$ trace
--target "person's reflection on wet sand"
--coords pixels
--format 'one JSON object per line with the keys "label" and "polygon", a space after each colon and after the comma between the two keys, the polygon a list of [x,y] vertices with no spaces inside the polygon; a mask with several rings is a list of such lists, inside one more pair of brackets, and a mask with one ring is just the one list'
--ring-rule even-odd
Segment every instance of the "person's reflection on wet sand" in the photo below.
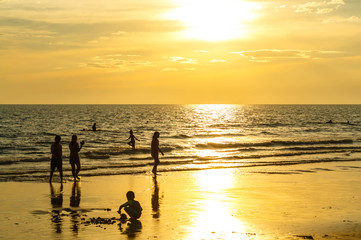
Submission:
{"label": "person's reflection on wet sand", "polygon": [[154,187],[152,195],[151,202],[153,214],[152,213],[153,218],[159,218],[160,214],[159,193],[159,188],[157,180],[157,176],[155,175],[153,178],[153,182],[154,186],[152,187]]}
{"label": "person's reflection on wet sand", "polygon": [[[70,199],[70,207],[74,208],[78,208],[80,204],[81,196],[80,183],[78,182],[74,182],[72,186],[72,193]],[[80,221],[80,214],[79,214],[77,209],[71,209],[71,221],[73,225],[72,226],[72,230],[74,233],[78,233]]]}
{"label": "person's reflection on wet sand", "polygon": [[52,213],[52,220],[51,220],[54,225],[56,234],[57,233],[62,233],[62,221],[63,221],[60,214],[61,214],[63,201],[63,184],[60,185],[60,187],[59,192],[56,191],[52,183],[50,183],[50,197],[52,208],[53,208]]}
{"label": "person's reflection on wet sand", "polygon": [[[142,223],[138,220],[137,219],[133,219],[131,220],[126,220],[120,221],[122,222],[118,224],[121,234],[125,234],[128,235],[128,238],[135,238],[137,234],[137,233],[141,232],[142,227]],[[124,228],[122,228],[122,226],[127,226]]]}

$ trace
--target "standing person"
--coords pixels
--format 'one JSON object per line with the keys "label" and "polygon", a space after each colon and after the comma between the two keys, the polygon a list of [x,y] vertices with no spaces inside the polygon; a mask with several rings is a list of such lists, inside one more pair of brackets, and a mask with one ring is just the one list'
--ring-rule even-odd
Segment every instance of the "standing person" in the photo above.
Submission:
{"label": "standing person", "polygon": [[154,166],[152,170],[153,174],[157,175],[156,174],[157,170],[157,166],[159,165],[159,151],[163,156],[164,154],[159,147],[159,141],[158,139],[160,135],[159,132],[155,132],[153,136],[152,142],[151,145],[151,155],[154,160]]}
{"label": "standing person", "polygon": [[92,130],[95,131],[96,131],[96,123],[94,123],[92,127]]}
{"label": "standing person", "polygon": [[52,155],[51,160],[51,169],[49,182],[51,183],[53,174],[56,168],[59,170],[60,175],[61,183],[63,182],[62,160],[62,146],[60,143],[61,138],[58,134],[56,137],[55,135],[55,141],[51,146],[51,151]]}
{"label": "standing person", "polygon": [[131,139],[130,140],[128,143],[128,145],[132,146],[133,149],[135,149],[135,140],[140,141],[140,140],[136,138],[133,134],[133,132],[131,129],[129,132],[130,134],[129,138],[127,140]]}
{"label": "standing person", "polygon": [[77,135],[73,135],[72,138],[71,142],[69,144],[70,153],[69,160],[70,163],[72,168],[72,174],[74,178],[74,181],[79,180],[80,180],[80,177],[78,175],[79,172],[81,167],[80,163],[79,152],[83,146],[84,145],[84,141],[80,142],[80,148],[79,145],[77,141]]}

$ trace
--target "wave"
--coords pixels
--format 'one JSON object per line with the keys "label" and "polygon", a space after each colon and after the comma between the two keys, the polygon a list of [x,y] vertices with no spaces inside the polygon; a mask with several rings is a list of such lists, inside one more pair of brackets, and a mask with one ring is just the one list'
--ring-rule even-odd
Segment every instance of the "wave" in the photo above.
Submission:
{"label": "wave", "polygon": [[57,134],[49,132],[43,132],[39,135],[50,136],[56,136]]}
{"label": "wave", "polygon": [[193,136],[193,137],[198,138],[209,138],[226,137],[241,137],[245,136],[245,134],[235,133],[223,133],[221,134],[198,134]]}
{"label": "wave", "polygon": [[[250,162],[234,164],[226,164],[222,162],[201,164],[194,164],[188,165],[193,161],[184,161],[180,164],[176,165],[172,162],[161,162],[158,172],[176,172],[189,171],[213,169],[240,168],[240,169],[245,168],[250,169],[258,167],[277,166],[284,166],[299,165],[334,162],[361,162],[360,158],[347,159],[335,158],[329,159],[322,159],[285,161],[255,162]],[[149,172],[152,165],[152,163],[145,163],[134,166],[129,164],[118,166],[116,165],[112,166],[108,166],[88,168],[83,168],[81,174],[83,177],[104,176],[116,175],[135,174],[143,174]],[[7,173],[0,173],[0,181],[48,181],[48,170],[41,171],[26,171]],[[299,169],[297,170],[288,170],[287,172],[277,171],[263,171],[261,172],[256,170],[253,172],[260,173],[271,174],[278,173],[289,174],[302,173],[311,171]],[[97,171],[99,168],[106,171]],[[317,171],[316,167],[313,171]]]}
{"label": "wave", "polygon": [[[113,156],[121,156],[126,159],[131,159],[130,155],[131,156],[136,156],[147,155],[148,157],[144,159],[151,159],[150,154],[150,150],[148,147],[132,149],[133,148],[128,148],[110,147],[112,148],[107,148],[80,152],[80,157],[86,159],[95,159],[93,160],[102,159],[109,159]],[[8,157],[0,158],[0,166],[10,165],[17,164],[33,162],[34,163],[39,163],[43,162],[50,161],[50,153],[46,152],[42,152],[35,148],[22,147],[18,150],[26,150],[25,155],[42,155],[42,156],[31,158],[27,157],[21,158],[23,157],[14,158]],[[177,149],[184,149],[178,146],[172,147],[174,146],[166,146],[162,147],[162,151],[169,154],[171,152]],[[63,161],[69,157],[68,155],[63,155]],[[0,149],[0,153],[4,150]]]}
{"label": "wave", "polygon": [[[153,161],[146,161],[148,162],[144,162],[138,163],[139,162],[126,163],[122,163],[106,165],[96,166],[82,166],[82,174],[87,171],[108,170],[110,171],[114,169],[130,169],[135,170],[144,167],[148,167],[153,166]],[[49,171],[48,167],[43,169],[31,170],[18,170],[10,172],[0,172],[0,178],[4,176],[12,176],[35,175],[44,174],[48,175]],[[181,160],[179,161],[161,161],[160,165],[165,166],[170,166],[175,165],[179,166],[184,165],[191,163],[193,163],[193,160]],[[97,171],[102,175],[108,175],[101,171]]]}
{"label": "wave", "polygon": [[[237,152],[231,151],[232,156],[226,156],[222,155],[218,157],[214,156],[199,156],[196,154],[186,154],[182,155],[174,154],[166,154],[161,158],[164,160],[172,160],[174,164],[180,160],[189,159],[204,162],[211,160],[228,160],[235,159],[239,160],[246,159],[258,159],[276,157],[285,157],[320,154],[345,153],[349,154],[354,153],[361,152],[360,147],[346,146],[316,146],[298,147],[266,148],[267,144],[260,143],[258,144],[221,144],[209,143],[207,144],[199,144],[198,147],[203,148],[215,148],[221,151],[226,149],[237,148],[236,151],[246,155],[238,156]],[[114,159],[110,162],[139,161],[152,161],[152,157],[149,155],[150,151],[148,148],[132,149],[127,149],[111,148],[109,149],[94,150],[81,153],[81,157],[84,161],[91,160],[101,160]],[[35,163],[50,162],[50,156],[40,156],[33,158],[26,157],[16,159],[0,158],[0,166],[27,163]],[[164,152],[169,153],[175,149],[171,147],[162,148]],[[346,144],[351,141],[338,141],[336,142]],[[63,161],[67,160],[69,156],[65,155],[63,157]],[[286,144],[291,145],[296,144],[295,142],[287,142]],[[333,143],[336,141],[327,141],[327,143]],[[306,143],[304,142],[298,142],[301,145]],[[115,158],[112,156],[120,156],[120,158]],[[103,163],[108,165],[108,161]],[[266,153],[270,151],[272,152],[270,154]],[[285,145],[285,141],[281,144]],[[310,145],[309,141],[306,145]],[[228,150],[224,153],[228,154]],[[42,153],[40,152],[32,152],[35,153]],[[310,142],[314,144],[316,142]]]}
{"label": "wave", "polygon": [[[245,134],[235,133],[229,133],[215,134],[212,133],[208,134],[201,134],[189,135],[185,134],[175,135],[165,137],[165,138],[180,139],[184,139],[201,138],[209,138],[226,137],[240,137],[245,136]],[[274,135],[276,135],[275,133]]]}
{"label": "wave", "polygon": [[345,140],[340,140],[308,141],[280,141],[274,140],[265,142],[251,143],[215,143],[197,144],[196,147],[199,148],[215,148],[219,149],[230,148],[234,148],[255,147],[268,147],[287,146],[308,145],[314,145],[335,144],[352,144],[354,140],[348,139],[343,139]]}
{"label": "wave", "polygon": [[10,146],[0,146],[0,150],[13,150],[17,148]]}
{"label": "wave", "polygon": [[279,134],[275,133],[274,133],[266,131],[262,131],[261,134],[266,135],[270,135],[275,136]]}
{"label": "wave", "polygon": [[193,137],[185,134],[178,134],[180,135],[176,135],[168,136],[168,138],[181,139],[188,139]]}
{"label": "wave", "polygon": [[345,146],[329,146],[331,147],[325,146],[318,146],[316,147],[295,147],[283,148],[280,150],[289,150],[296,151],[313,150],[315,151],[320,150],[358,150],[361,148],[357,146],[353,147]]}
{"label": "wave", "polygon": [[48,157],[41,157],[39,158],[29,158],[19,159],[5,160],[1,160],[0,158],[0,165],[9,165],[23,163],[30,163],[41,162],[45,162],[50,161],[50,158]]}
{"label": "wave", "polygon": [[240,128],[244,127],[244,124],[236,123],[231,123],[227,122],[225,123],[219,123],[207,125],[209,126],[207,127],[214,128],[224,129],[229,128]]}
{"label": "wave", "polygon": [[274,128],[288,126],[292,126],[295,124],[285,123],[261,123],[257,124],[257,126],[262,127],[267,127]]}

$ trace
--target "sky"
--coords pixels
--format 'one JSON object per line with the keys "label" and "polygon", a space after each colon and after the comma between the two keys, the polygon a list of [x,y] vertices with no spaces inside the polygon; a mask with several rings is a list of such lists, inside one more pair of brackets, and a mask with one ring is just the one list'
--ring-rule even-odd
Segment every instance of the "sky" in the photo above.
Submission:
{"label": "sky", "polygon": [[253,0],[249,1],[235,0],[77,0],[0,0],[0,104],[295,104],[361,104],[361,0]]}

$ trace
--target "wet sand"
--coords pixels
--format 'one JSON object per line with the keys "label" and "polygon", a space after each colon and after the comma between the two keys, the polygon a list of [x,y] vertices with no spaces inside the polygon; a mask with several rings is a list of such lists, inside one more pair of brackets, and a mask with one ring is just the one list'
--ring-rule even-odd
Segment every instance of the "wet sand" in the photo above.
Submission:
{"label": "wet sand", "polygon": [[[289,166],[287,168],[267,169],[268,174],[263,173],[265,169],[223,169],[161,173],[157,178],[147,175],[129,175],[83,178],[77,185],[70,181],[62,185],[58,183],[12,182],[0,182],[0,239],[126,239],[130,238],[147,239],[361,239],[361,165],[355,161],[345,163],[325,163],[321,165],[314,164],[307,167]],[[143,213],[139,221],[122,223],[118,220],[119,216],[116,212],[120,204],[126,201],[125,194],[129,189],[134,191],[143,208]]]}

